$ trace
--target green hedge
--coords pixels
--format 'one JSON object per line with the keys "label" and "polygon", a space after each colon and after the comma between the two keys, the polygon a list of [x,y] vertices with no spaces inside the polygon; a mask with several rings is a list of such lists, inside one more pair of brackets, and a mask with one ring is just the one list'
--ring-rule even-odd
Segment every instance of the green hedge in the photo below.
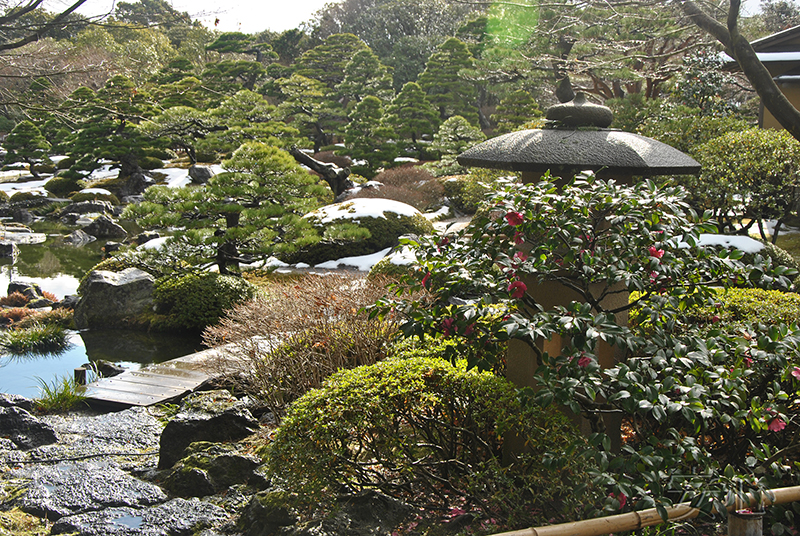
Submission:
{"label": "green hedge", "polygon": [[[552,408],[540,409],[521,403],[515,386],[503,378],[453,365],[442,359],[423,355],[441,354],[444,348],[429,341],[410,358],[396,357],[373,365],[340,372],[326,380],[322,388],[310,391],[293,405],[268,450],[268,464],[277,483],[311,503],[328,503],[341,492],[355,493],[376,488],[389,495],[426,504],[431,511],[447,511],[451,497],[468,496],[476,499],[468,508],[476,520],[494,518],[498,524],[528,525],[558,517],[568,511],[571,519],[587,502],[584,468],[587,464],[571,454],[574,443],[583,441],[563,414]],[[514,458],[503,454],[505,438],[514,434],[528,449]]]}
{"label": "green hedge", "polygon": [[214,273],[189,274],[181,276],[169,275],[156,280],[154,291],[154,298],[157,316],[153,323],[155,328],[167,330],[181,329],[199,331],[215,323],[230,309],[236,304],[254,298],[257,289],[241,277],[222,275]]}

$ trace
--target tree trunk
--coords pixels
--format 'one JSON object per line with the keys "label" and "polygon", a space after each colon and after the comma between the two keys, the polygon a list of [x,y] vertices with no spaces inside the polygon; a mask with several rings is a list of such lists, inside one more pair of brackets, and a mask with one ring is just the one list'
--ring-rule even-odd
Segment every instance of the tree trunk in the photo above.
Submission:
{"label": "tree trunk", "polygon": [[685,14],[699,27],[709,33],[725,46],[729,55],[735,59],[761,99],[763,104],[783,127],[796,139],[800,140],[800,112],[794,107],[780,90],[765,66],[759,61],[750,43],[739,33],[738,22],[741,0],[731,0],[726,27],[701,10],[694,1],[687,0],[680,0],[680,5]]}
{"label": "tree trunk", "polygon": [[350,172],[350,168],[341,168],[331,163],[321,162],[311,157],[299,150],[296,146],[291,146],[289,152],[295,159],[299,163],[308,167],[317,173],[327,182],[333,193],[336,199],[345,191],[355,186],[353,182],[349,178]]}

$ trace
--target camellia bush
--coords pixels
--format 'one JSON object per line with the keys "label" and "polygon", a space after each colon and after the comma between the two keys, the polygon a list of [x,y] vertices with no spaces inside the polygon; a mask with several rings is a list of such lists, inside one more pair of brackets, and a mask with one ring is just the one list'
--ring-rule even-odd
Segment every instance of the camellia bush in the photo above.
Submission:
{"label": "camellia bush", "polygon": [[[796,399],[800,378],[800,329],[796,326],[739,325],[728,332],[723,324],[703,334],[693,328],[687,311],[713,304],[719,288],[735,287],[788,288],[791,270],[771,264],[770,258],[755,254],[750,264],[743,263],[741,250],[702,246],[701,234],[716,231],[715,223],[691,212],[682,189],[659,187],[648,181],[629,187],[583,175],[560,189],[546,178],[537,184],[511,183],[493,196],[487,216],[478,216],[461,235],[407,241],[416,251],[419,266],[397,286],[397,294],[377,304],[373,314],[404,314],[400,330],[407,336],[446,338],[454,341],[452,357],[466,356],[473,367],[503,371],[508,342],[515,339],[528,344],[536,356],[535,388],[520,389],[530,403],[568,408],[594,424],[583,455],[592,461],[591,481],[615,498],[614,507],[625,510],[655,507],[666,519],[666,506],[685,501],[707,512],[731,502],[738,493],[779,487],[797,481],[793,437],[800,431]],[[566,305],[545,308],[534,299],[529,286],[558,283],[579,297]],[[602,417],[609,414],[621,416],[624,430],[621,449],[611,449],[613,431],[604,429]],[[601,369],[597,353],[603,343],[620,350],[613,366]],[[546,353],[537,342],[558,335],[565,341],[560,352]],[[792,510],[778,511],[774,532],[793,525]],[[636,308],[636,324],[623,321],[626,310]],[[634,299],[608,299],[621,292]]]}

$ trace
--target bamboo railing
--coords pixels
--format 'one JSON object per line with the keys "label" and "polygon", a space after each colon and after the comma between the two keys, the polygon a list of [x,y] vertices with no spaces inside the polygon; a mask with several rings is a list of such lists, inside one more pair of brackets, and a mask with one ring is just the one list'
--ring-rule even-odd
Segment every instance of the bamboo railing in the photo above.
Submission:
{"label": "bamboo railing", "polygon": [[[658,525],[664,522],[655,508],[646,510],[587,520],[498,533],[493,536],[601,536],[618,532],[636,530],[646,527]],[[761,496],[761,504],[766,506],[800,501],[800,486],[775,489],[770,492],[771,498],[765,494]],[[700,510],[683,503],[666,509],[669,521],[681,521],[694,518],[700,514]],[[758,504],[758,498],[750,493],[750,507]],[[732,511],[737,508],[743,508],[740,504],[728,506],[728,511]]]}

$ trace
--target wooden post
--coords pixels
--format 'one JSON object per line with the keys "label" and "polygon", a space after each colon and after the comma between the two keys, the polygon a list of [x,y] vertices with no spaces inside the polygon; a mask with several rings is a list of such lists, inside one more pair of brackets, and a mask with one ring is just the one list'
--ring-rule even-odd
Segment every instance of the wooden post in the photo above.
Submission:
{"label": "wooden post", "polygon": [[77,385],[85,385],[87,378],[87,369],[83,367],[79,367],[74,369],[74,380]]}

